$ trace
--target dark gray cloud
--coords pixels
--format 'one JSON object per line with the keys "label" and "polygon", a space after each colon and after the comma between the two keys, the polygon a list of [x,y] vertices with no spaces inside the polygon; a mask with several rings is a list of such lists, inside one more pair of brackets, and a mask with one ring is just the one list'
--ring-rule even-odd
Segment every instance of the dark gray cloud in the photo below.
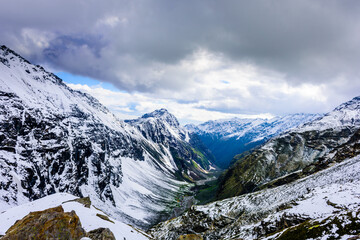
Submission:
{"label": "dark gray cloud", "polygon": [[[358,95],[360,88],[360,71],[358,65],[360,58],[360,2],[355,0],[306,0],[302,1],[268,0],[241,1],[231,0],[169,1],[165,0],[147,1],[107,1],[33,0],[15,0],[3,2],[0,11],[0,39],[6,44],[37,63],[45,63],[56,69],[87,76],[112,83],[121,89],[151,93],[164,89],[180,91],[192,87],[191,72],[183,72],[179,66],[195,52],[201,49],[220,55],[229,62],[244,64],[250,64],[266,75],[267,71],[280,73],[288,84],[296,86],[306,83],[329,86],[333,95],[350,96]],[[226,109],[220,106],[225,111],[236,111],[239,109]],[[185,102],[190,100],[185,98],[177,101]],[[339,82],[343,82],[344,86],[339,87]],[[250,111],[243,108],[243,112]]]}

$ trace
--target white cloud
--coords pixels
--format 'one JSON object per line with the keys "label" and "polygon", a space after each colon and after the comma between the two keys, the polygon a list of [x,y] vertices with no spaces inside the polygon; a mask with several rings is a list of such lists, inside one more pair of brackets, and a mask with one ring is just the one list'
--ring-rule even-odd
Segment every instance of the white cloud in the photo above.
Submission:
{"label": "white cloud", "polygon": [[128,19],[125,17],[121,18],[113,15],[114,16],[107,16],[98,20],[97,21],[95,25],[95,26],[100,28],[106,26],[113,28],[117,26],[119,24],[126,24],[128,23]]}
{"label": "white cloud", "polygon": [[173,114],[183,123],[197,123],[211,120],[229,118],[237,117],[242,118],[270,118],[274,116],[270,114],[263,114],[251,115],[241,114],[225,113],[218,111],[211,111],[204,109],[199,109],[197,104],[179,103],[170,99],[156,98],[137,93],[129,93],[109,90],[105,89],[100,86],[89,86],[85,84],[70,84],[66,84],[73,89],[85,92],[97,98],[100,102],[106,106],[120,118],[123,119],[129,119],[136,118],[146,113],[162,108],[166,108]]}
{"label": "white cloud", "polygon": [[251,64],[245,64],[235,63],[225,58],[221,55],[212,53],[202,49],[188,57],[178,64],[163,66],[163,73],[162,78],[167,79],[172,79],[172,74],[181,73],[184,78],[184,86],[179,88],[175,91],[172,89],[160,89],[156,93],[164,98],[173,99],[179,102],[188,102],[193,103],[194,107],[225,112],[241,114],[261,114],[265,112],[269,112],[277,114],[286,114],[300,111],[305,112],[320,112],[329,110],[339,102],[328,102],[327,93],[328,90],[324,84],[314,84],[306,83],[295,85],[290,85],[286,80],[284,75],[273,71],[264,71]]}
{"label": "white cloud", "polygon": [[285,76],[276,72],[261,70],[250,64],[240,64],[231,62],[219,54],[212,53],[206,50],[201,49],[179,63],[163,65],[160,72],[154,72],[152,76],[148,74],[143,75],[144,81],[148,78],[152,81],[159,81],[159,84],[167,79],[172,79],[172,74],[178,74],[183,78],[184,86],[179,86],[178,90],[160,88],[153,93],[132,92],[107,90],[99,86],[90,86],[78,84],[69,84],[71,88],[87,92],[96,97],[105,105],[122,118],[133,118],[160,108],[166,108],[174,114],[183,122],[203,122],[209,120],[237,117],[244,118],[252,118],[257,117],[268,118],[273,116],[300,112],[313,113],[330,111],[334,107],[339,104],[341,100],[327,97],[328,92],[332,90],[325,85],[305,83],[297,85],[291,85],[285,80]]}

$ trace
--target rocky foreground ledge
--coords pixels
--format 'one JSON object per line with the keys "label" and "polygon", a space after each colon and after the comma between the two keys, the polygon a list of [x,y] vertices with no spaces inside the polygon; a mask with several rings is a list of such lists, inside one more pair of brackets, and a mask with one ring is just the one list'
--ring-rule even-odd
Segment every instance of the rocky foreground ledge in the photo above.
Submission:
{"label": "rocky foreground ledge", "polygon": [[19,220],[11,227],[7,230],[6,235],[1,238],[1,240],[28,239],[61,239],[76,240],[80,239],[103,240],[115,240],[114,234],[107,228],[100,228],[87,232],[82,227],[80,220],[75,211],[65,212],[62,206],[59,206],[41,211],[31,212],[23,218]]}
{"label": "rocky foreground ledge", "polygon": [[141,240],[152,239],[147,234],[129,225],[123,223],[107,215],[92,204],[90,197],[78,198],[74,195],[63,193],[58,193],[2,211],[0,209],[0,239],[22,240],[39,239],[51,239],[66,240],[70,239],[83,240],[110,240],[114,239],[121,240]]}

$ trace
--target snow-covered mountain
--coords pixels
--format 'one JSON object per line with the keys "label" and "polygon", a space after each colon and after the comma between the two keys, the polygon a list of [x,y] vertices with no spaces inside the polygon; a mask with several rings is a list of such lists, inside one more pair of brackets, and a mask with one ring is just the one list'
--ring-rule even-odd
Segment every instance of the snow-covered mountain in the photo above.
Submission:
{"label": "snow-covered mountain", "polygon": [[5,209],[58,192],[65,192],[80,196],[90,196],[94,204],[116,219],[142,227],[146,227],[156,222],[164,211],[169,211],[181,192],[187,189],[187,182],[204,177],[208,171],[214,167],[202,152],[203,146],[192,145],[193,140],[179,126],[175,117],[163,110],[156,111],[136,120],[128,122],[120,121],[106,108],[90,95],[73,90],[66,85],[55,75],[46,71],[40,66],[34,65],[3,45],[0,49],[0,198],[0,211]]}
{"label": "snow-covered mountain", "polygon": [[239,156],[236,163],[221,177],[218,195],[221,200],[202,206],[194,206],[187,212],[181,216],[153,227],[149,232],[157,239],[276,239],[280,240],[293,239],[358,239],[360,232],[360,191],[359,187],[360,181],[360,98],[356,97],[338,107],[322,117],[271,139],[258,149],[246,155]]}
{"label": "snow-covered mountain", "polygon": [[316,114],[291,114],[289,115],[276,117],[271,119],[245,119],[235,118],[227,120],[223,120],[209,121],[196,126],[197,125],[190,124],[185,126],[189,132],[197,134],[204,143],[211,151],[215,155],[217,165],[224,168],[228,167],[233,157],[237,154],[242,153],[262,144],[267,140],[284,132],[320,117],[322,115]]}
{"label": "snow-covered mountain", "polygon": [[[301,126],[270,140],[260,148],[245,156],[241,155],[235,157],[236,162],[222,177],[218,194],[219,198],[226,198],[253,191],[260,188],[277,178],[290,174],[287,180],[283,179],[273,184],[279,184],[286,181],[308,175],[318,170],[326,167],[333,162],[341,161],[349,157],[355,156],[360,153],[360,148],[358,143],[360,132],[360,122],[358,117],[360,113],[360,98],[357,97],[347,102],[342,104],[322,117]],[[293,172],[303,170],[297,174]]]}
{"label": "snow-covered mountain", "polygon": [[176,118],[165,109],[160,109],[150,113],[148,113],[137,119],[131,120],[125,120],[125,122],[136,128],[145,138],[151,140],[153,143],[152,147],[157,150],[157,152],[170,156],[165,164],[172,168],[176,168],[176,173],[181,176],[193,180],[199,180],[205,178],[208,170],[217,168],[212,161],[214,158],[210,152],[206,148],[198,139],[180,126]]}

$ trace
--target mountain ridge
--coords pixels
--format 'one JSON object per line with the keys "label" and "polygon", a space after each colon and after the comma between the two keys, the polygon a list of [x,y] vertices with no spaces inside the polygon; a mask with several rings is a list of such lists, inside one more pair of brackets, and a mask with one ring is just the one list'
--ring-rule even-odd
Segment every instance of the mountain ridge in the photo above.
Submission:
{"label": "mountain ridge", "polygon": [[243,119],[237,118],[222,120],[208,121],[197,126],[193,125],[186,125],[187,130],[192,133],[197,134],[204,143],[212,152],[215,156],[217,165],[223,168],[227,168],[234,156],[250,150],[261,145],[267,140],[291,129],[317,118],[321,116],[320,114],[291,114],[289,115],[281,116],[270,119]]}

